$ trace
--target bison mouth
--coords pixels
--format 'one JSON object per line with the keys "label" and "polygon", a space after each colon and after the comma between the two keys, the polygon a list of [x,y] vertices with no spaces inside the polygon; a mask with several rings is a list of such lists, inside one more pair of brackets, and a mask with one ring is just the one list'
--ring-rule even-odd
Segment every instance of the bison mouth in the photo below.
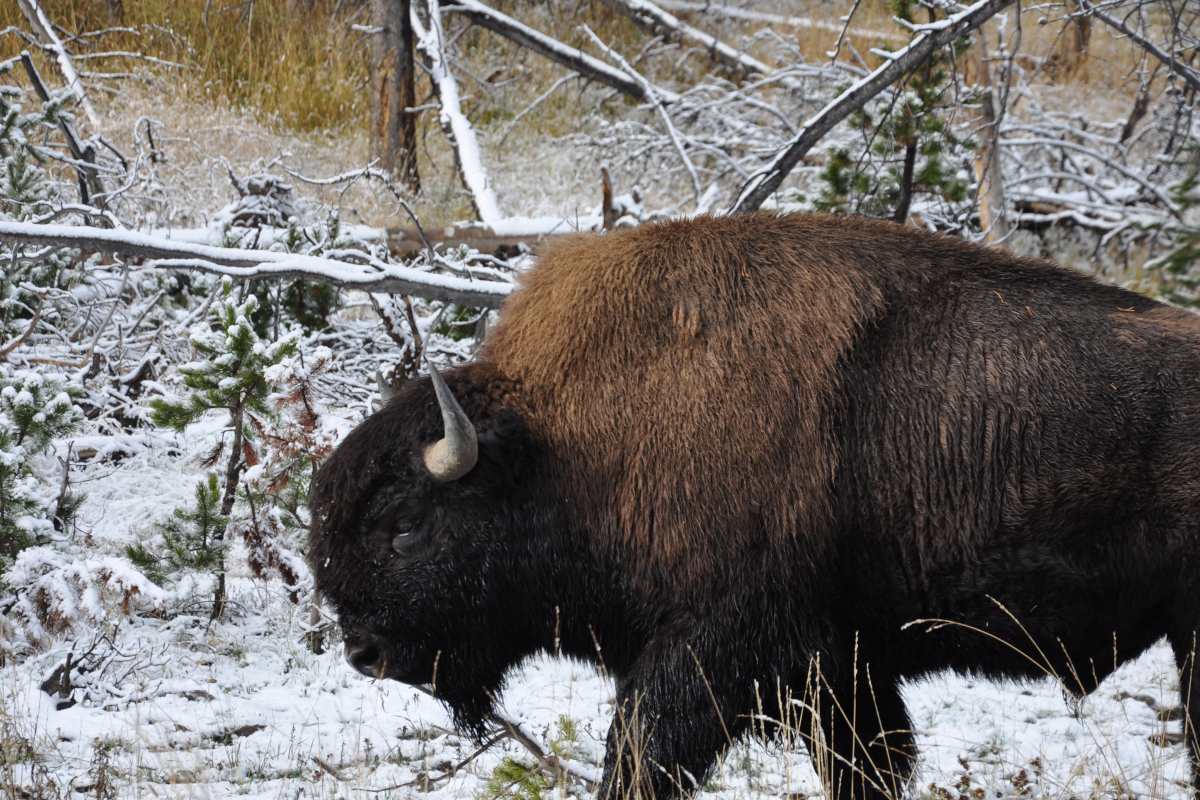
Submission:
{"label": "bison mouth", "polygon": [[494,698],[499,687],[479,684],[477,688],[470,688],[475,682],[463,682],[461,670],[452,668],[453,659],[445,656],[440,651],[435,654],[402,654],[382,639],[373,638],[347,639],[344,646],[346,661],[357,671],[369,678],[394,680],[419,688],[445,704],[451,710],[456,728],[480,740],[486,733],[494,706]]}

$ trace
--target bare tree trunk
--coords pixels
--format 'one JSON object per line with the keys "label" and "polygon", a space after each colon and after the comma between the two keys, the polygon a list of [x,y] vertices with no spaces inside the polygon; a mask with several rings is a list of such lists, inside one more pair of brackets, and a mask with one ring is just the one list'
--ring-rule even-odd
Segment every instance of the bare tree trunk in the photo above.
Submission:
{"label": "bare tree trunk", "polygon": [[309,609],[309,623],[310,631],[308,637],[308,643],[311,652],[317,655],[325,653],[323,632],[319,629],[322,618],[320,609],[321,597],[319,591],[314,590]]}
{"label": "bare tree trunk", "polygon": [[[221,516],[228,517],[232,512],[236,498],[236,493],[240,479],[242,464],[244,406],[239,405],[231,410],[233,433],[232,453],[227,464],[223,497],[219,512]],[[218,620],[222,617],[226,599],[226,568],[222,557],[210,620]],[[213,533],[213,541],[224,541],[227,526],[216,527]]]}
{"label": "bare tree trunk", "polygon": [[410,0],[371,0],[372,25],[376,30],[372,38],[372,67],[370,149],[371,157],[379,160],[381,169],[395,175],[413,191],[420,189],[416,157],[416,113],[407,111],[416,105],[415,78],[413,59],[413,30],[410,19]]}
{"label": "bare tree trunk", "polygon": [[974,82],[983,89],[976,118],[979,141],[974,160],[978,189],[981,229],[984,233],[984,241],[990,243],[1003,240],[1010,232],[1006,217],[1003,179],[998,144],[1000,111],[989,64],[985,37],[980,35],[971,62],[978,72]]}
{"label": "bare tree trunk", "polygon": [[918,146],[915,140],[907,144],[901,182],[901,196],[896,210],[893,216],[893,221],[902,225],[907,222],[912,200],[915,164]]}
{"label": "bare tree trunk", "polygon": [[1060,57],[1063,71],[1069,73],[1077,69],[1086,58],[1091,32],[1091,18],[1078,13],[1080,9],[1077,0],[1066,0],[1066,6],[1070,16],[1063,31]]}
{"label": "bare tree trunk", "polygon": [[108,12],[110,25],[115,26],[119,26],[124,24],[124,13],[123,0],[105,0]]}

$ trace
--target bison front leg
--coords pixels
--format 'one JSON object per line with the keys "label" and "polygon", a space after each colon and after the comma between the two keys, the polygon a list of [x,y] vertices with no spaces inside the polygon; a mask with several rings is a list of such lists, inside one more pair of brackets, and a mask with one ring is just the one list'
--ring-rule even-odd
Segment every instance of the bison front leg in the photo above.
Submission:
{"label": "bison front leg", "polygon": [[852,676],[829,683],[805,701],[807,713],[801,720],[801,735],[809,741],[809,751],[816,770],[829,790],[830,800],[897,800],[902,797],[915,763],[916,750],[910,722],[895,679],[872,674],[869,666],[859,669],[857,684]]}
{"label": "bison front leg", "polygon": [[709,658],[684,645],[674,643],[644,652],[629,675],[619,683],[613,722],[608,732],[603,780],[598,800],[655,800],[696,791],[725,748],[746,728],[754,682],[727,655]]}

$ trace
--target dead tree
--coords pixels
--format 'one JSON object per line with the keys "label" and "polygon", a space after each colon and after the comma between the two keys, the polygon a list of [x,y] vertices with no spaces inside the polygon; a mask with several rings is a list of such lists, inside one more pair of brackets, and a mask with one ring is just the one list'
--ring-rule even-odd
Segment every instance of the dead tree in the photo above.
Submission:
{"label": "dead tree", "polygon": [[980,225],[986,242],[1003,241],[1010,233],[1005,214],[1004,185],[998,143],[1000,132],[1001,102],[989,63],[986,37],[981,35],[968,63],[968,77],[981,91],[976,118],[978,141],[974,161],[978,190]]}
{"label": "dead tree", "polygon": [[416,112],[411,110],[416,106],[413,35],[410,17],[410,0],[371,0],[372,24],[372,48],[370,146],[371,157],[378,160],[382,169],[396,176],[414,192],[420,187],[416,156]]}

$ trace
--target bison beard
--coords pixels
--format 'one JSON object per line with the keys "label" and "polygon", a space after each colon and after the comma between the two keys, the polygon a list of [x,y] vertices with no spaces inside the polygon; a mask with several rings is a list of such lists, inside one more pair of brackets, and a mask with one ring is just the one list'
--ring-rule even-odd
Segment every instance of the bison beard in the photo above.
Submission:
{"label": "bison beard", "polygon": [[761,708],[785,718],[820,666],[819,690],[802,712],[832,752],[827,775],[837,798],[899,796],[911,773],[916,751],[897,683],[945,669],[993,677],[1032,678],[1051,672],[1082,694],[1165,634],[1181,668],[1186,738],[1194,753],[1200,704],[1191,658],[1200,621],[1200,319],[1055,266],[882,222],[825,217],[761,216],[675,222],[555,243],[526,278],[476,362],[449,372],[445,381],[478,435],[477,461],[429,468],[426,451],[447,432],[430,380],[414,381],[357,429],[322,467],[313,486],[310,555],[318,586],[339,611],[351,663],[367,674],[433,685],[466,728],[480,728],[508,670],[539,650],[602,663],[617,679],[617,720],[609,733],[602,798],[664,796],[697,783]]}

